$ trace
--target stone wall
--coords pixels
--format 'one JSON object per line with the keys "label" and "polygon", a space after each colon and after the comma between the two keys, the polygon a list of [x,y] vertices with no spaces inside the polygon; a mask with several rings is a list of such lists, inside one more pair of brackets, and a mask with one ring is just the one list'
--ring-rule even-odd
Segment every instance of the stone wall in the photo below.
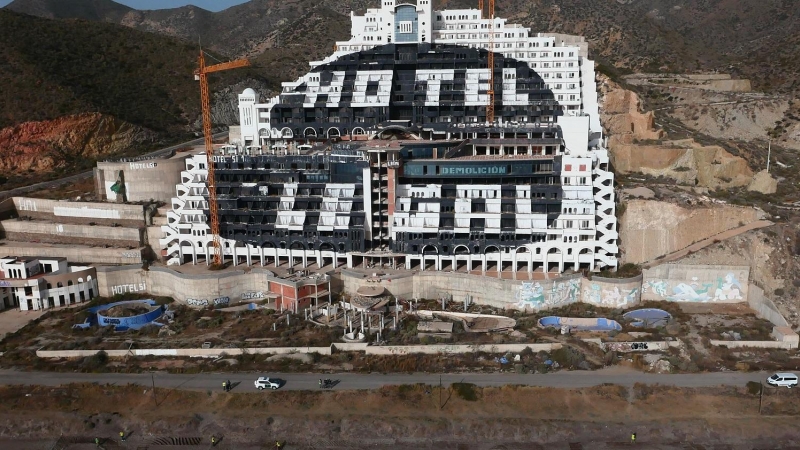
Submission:
{"label": "stone wall", "polygon": [[710,266],[675,264],[664,264],[643,271],[643,278],[641,299],[645,300],[714,303],[732,303],[748,301],[749,276],[750,266]]}

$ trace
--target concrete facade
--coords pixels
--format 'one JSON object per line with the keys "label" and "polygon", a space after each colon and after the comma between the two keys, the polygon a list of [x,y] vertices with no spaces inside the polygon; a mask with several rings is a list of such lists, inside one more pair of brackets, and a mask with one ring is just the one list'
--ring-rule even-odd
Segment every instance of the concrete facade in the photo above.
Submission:
{"label": "concrete facade", "polygon": [[664,264],[643,271],[642,300],[662,300],[684,302],[702,302],[727,303],[744,302],[748,300],[749,266],[714,266],[675,264]]}
{"label": "concrete facade", "polygon": [[[111,202],[141,202],[158,201],[168,203],[174,194],[176,184],[180,183],[180,173],[186,167],[182,157],[162,158],[135,159],[112,162],[99,162],[94,170],[97,193],[98,198]],[[111,189],[116,184],[125,186],[119,195]]]}
{"label": "concrete facade", "polygon": [[98,287],[95,267],[88,267],[68,266],[66,259],[50,257],[29,258],[17,257],[0,258],[0,291],[4,307],[17,307],[21,310],[38,310],[71,305],[91,300],[98,294]]}

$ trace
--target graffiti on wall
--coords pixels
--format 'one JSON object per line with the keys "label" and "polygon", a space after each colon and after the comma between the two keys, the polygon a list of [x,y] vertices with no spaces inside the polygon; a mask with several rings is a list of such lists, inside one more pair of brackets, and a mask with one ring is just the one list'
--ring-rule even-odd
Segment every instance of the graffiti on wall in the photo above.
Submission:
{"label": "graffiti on wall", "polygon": [[620,352],[637,351],[662,350],[658,343],[648,342],[607,342],[602,344],[605,351],[616,351]]}
{"label": "graffiti on wall", "polygon": [[208,304],[208,300],[206,299],[200,299],[188,298],[187,300],[187,304],[191,306],[207,306]]}
{"label": "graffiti on wall", "polygon": [[716,282],[699,281],[697,277],[693,277],[687,282],[680,283],[672,287],[672,293],[668,294],[667,282],[662,280],[651,280],[643,284],[643,293],[648,292],[650,290],[661,298],[671,301],[686,302],[719,302],[743,300],[742,294],[744,290],[741,283],[733,272],[730,272],[723,277],[718,277]]}
{"label": "graffiti on wall", "polygon": [[264,297],[265,296],[262,291],[257,291],[259,292],[248,292],[242,293],[242,300],[247,300],[260,299]]}
{"label": "graffiti on wall", "polygon": [[141,282],[137,284],[126,284],[122,285],[112,286],[111,290],[113,295],[129,293],[146,292],[146,282]]}
{"label": "graffiti on wall", "polygon": [[553,283],[550,289],[546,289],[538,282],[524,282],[520,285],[516,287],[517,291],[516,293],[517,307],[522,309],[527,308],[532,308],[536,309],[548,307],[556,307],[579,301],[581,278],[574,278],[566,281],[558,281]]}
{"label": "graffiti on wall", "polygon": [[[208,306],[210,302],[206,299],[200,299],[188,298],[186,302],[191,306]],[[216,306],[229,304],[231,298],[227,297],[220,297],[213,299],[212,303]]]}
{"label": "graffiti on wall", "polygon": [[603,289],[598,283],[591,283],[588,287],[584,289],[582,301],[600,306],[615,308],[629,306],[638,302],[639,288],[633,288],[629,289],[625,288],[621,289],[617,286],[610,288]]}

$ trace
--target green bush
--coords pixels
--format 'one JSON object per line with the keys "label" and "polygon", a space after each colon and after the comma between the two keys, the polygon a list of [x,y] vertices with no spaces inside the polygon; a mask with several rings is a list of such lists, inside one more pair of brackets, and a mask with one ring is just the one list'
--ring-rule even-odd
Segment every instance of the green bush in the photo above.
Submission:
{"label": "green bush", "polygon": [[747,386],[748,392],[752,395],[759,395],[761,392],[762,388],[762,384],[758,382],[753,381],[749,381],[746,386]]}
{"label": "green bush", "polygon": [[462,399],[468,401],[477,401],[478,399],[477,386],[471,383],[460,383],[453,383],[451,386],[452,390]]}

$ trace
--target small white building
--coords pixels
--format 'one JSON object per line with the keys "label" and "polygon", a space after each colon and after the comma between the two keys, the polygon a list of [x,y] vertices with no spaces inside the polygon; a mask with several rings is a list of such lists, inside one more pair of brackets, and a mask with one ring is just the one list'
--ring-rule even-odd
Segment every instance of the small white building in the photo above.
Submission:
{"label": "small white building", "polygon": [[71,305],[88,301],[99,294],[95,267],[68,266],[66,258],[44,257],[1,257],[0,262],[0,300],[3,308],[18,308],[22,310],[36,310]]}

